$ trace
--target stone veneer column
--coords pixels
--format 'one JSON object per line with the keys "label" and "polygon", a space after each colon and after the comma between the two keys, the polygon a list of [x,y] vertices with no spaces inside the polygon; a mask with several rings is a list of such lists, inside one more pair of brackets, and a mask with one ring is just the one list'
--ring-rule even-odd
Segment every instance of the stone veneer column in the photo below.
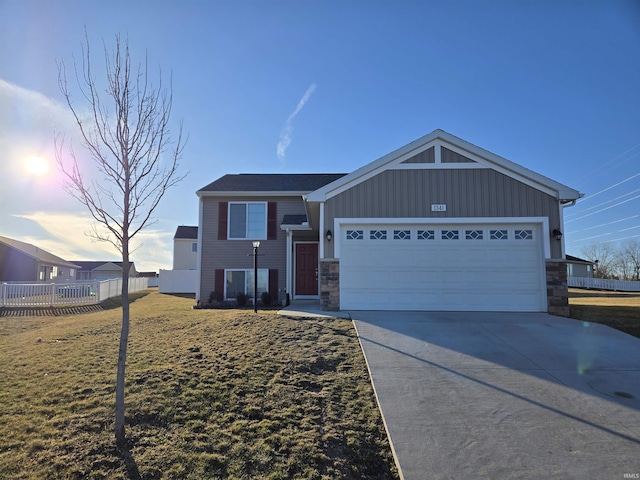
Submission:
{"label": "stone veneer column", "polygon": [[548,313],[559,316],[570,317],[570,309],[568,300],[567,271],[567,265],[565,260],[546,260],[546,279],[547,291]]}
{"label": "stone veneer column", "polygon": [[340,307],[339,268],[339,259],[322,259],[320,262],[320,301],[322,310],[329,311],[338,311]]}

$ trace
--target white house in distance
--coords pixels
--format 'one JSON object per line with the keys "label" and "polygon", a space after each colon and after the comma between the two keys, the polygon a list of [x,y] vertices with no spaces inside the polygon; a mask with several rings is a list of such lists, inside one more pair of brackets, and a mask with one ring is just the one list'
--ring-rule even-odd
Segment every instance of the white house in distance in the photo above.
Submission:
{"label": "white house in distance", "polygon": [[173,260],[173,270],[197,270],[197,246],[198,226],[178,226],[174,237]]}
{"label": "white house in distance", "polygon": [[[74,261],[73,263],[81,267],[77,270],[76,279],[78,280],[89,281],[102,281],[122,277],[122,262],[114,261]],[[133,262],[131,262],[129,277],[138,277],[138,273]]]}
{"label": "white house in distance", "polygon": [[197,274],[198,226],[178,226],[174,235],[173,252],[173,270],[160,270],[158,282],[159,293],[170,293],[195,294],[197,283]]}

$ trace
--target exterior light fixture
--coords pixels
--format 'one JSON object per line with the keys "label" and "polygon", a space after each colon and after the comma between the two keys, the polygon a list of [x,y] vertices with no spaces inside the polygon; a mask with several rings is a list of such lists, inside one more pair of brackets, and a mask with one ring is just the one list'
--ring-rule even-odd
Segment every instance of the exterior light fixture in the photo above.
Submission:
{"label": "exterior light fixture", "polygon": [[553,235],[557,241],[560,241],[562,237],[563,233],[557,228],[555,228],[552,232]]}
{"label": "exterior light fixture", "polygon": [[333,235],[331,230],[329,228],[326,233],[326,237],[327,241],[331,242]]}

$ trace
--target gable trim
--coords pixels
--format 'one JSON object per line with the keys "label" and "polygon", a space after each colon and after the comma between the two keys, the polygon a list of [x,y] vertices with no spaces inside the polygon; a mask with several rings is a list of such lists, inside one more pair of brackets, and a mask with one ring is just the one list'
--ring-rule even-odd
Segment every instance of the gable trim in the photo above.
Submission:
{"label": "gable trim", "polygon": [[[351,173],[305,196],[306,201],[321,202],[340,194],[356,185],[365,181],[388,169],[403,169],[407,165],[418,165],[424,169],[432,168],[473,168],[474,163],[442,163],[441,146],[473,160],[486,168],[491,168],[514,179],[561,200],[573,200],[583,196],[579,192],[525,168],[517,164],[445,132],[440,129],[435,131],[370,163]],[[410,158],[426,150],[435,145],[435,164],[400,164]]]}

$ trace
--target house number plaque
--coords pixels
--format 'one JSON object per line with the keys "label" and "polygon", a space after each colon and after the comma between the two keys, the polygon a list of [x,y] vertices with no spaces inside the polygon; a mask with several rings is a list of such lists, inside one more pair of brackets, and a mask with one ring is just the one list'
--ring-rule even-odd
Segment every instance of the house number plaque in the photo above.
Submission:
{"label": "house number plaque", "polygon": [[446,212],[446,204],[431,204],[431,211],[434,212]]}

